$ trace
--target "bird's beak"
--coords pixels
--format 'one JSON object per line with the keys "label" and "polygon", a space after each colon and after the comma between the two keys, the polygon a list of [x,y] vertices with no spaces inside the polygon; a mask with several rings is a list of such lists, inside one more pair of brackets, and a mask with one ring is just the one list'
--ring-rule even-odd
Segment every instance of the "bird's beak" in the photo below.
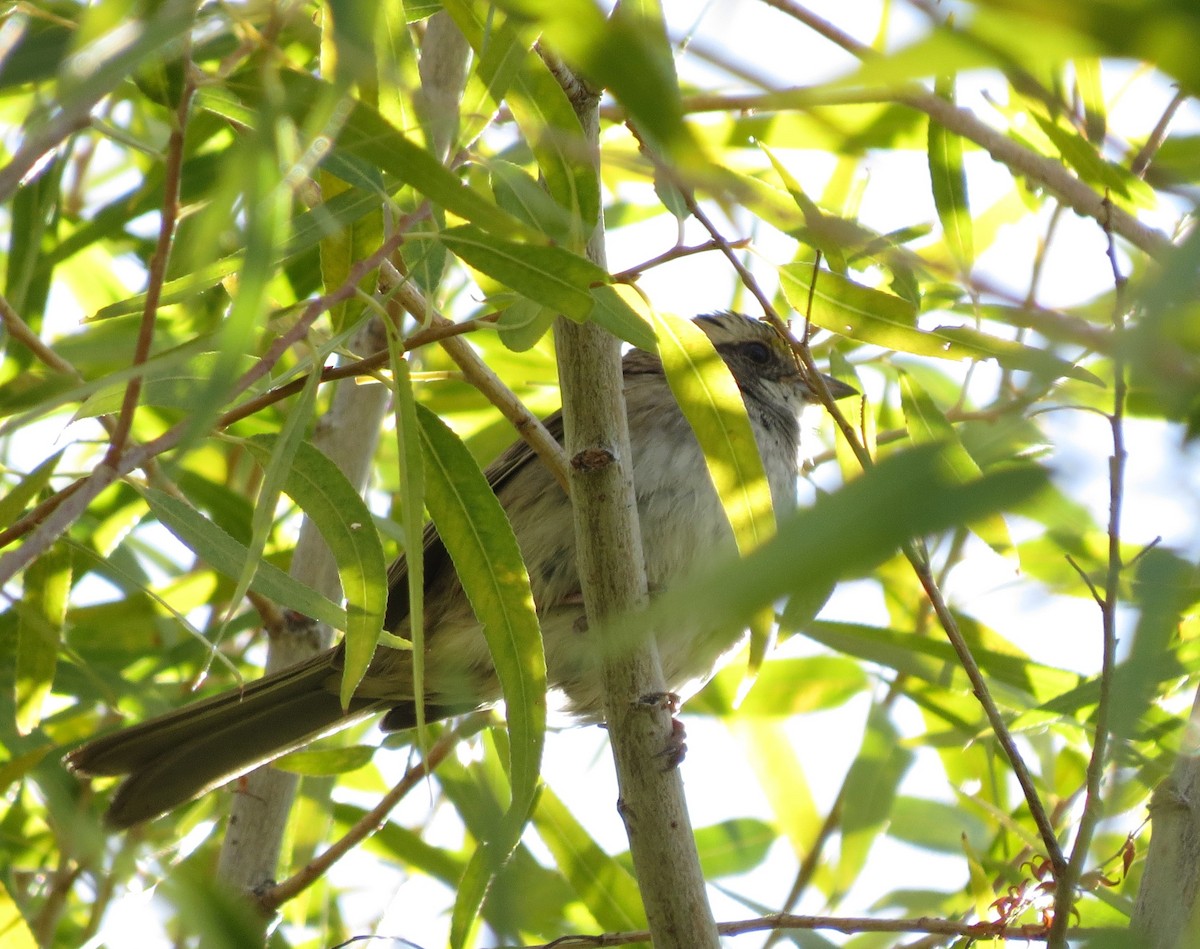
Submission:
{"label": "bird's beak", "polygon": [[[852,386],[826,374],[821,374],[821,377],[832,399],[836,401],[847,397],[859,395],[859,391]],[[810,391],[814,402],[819,400],[814,392],[812,392],[810,386],[806,386]]]}

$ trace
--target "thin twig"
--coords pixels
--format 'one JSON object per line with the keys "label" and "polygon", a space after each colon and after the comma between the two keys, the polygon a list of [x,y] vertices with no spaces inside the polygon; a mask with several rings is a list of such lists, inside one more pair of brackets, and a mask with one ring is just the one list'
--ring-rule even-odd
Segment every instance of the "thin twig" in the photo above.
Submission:
{"label": "thin twig", "polygon": [[1112,681],[1116,663],[1116,625],[1123,563],[1120,546],[1121,520],[1124,491],[1126,456],[1124,422],[1127,387],[1123,349],[1123,336],[1125,331],[1124,288],[1126,281],[1120,270],[1112,231],[1106,229],[1108,257],[1112,271],[1115,289],[1112,319],[1114,342],[1112,354],[1113,406],[1109,420],[1113,449],[1109,461],[1108,559],[1103,598],[1097,597],[1102,619],[1102,660],[1096,713],[1094,742],[1086,773],[1086,796],[1066,873],[1059,876],[1049,945],[1053,947],[1066,946],[1066,931],[1072,915],[1076,888],[1082,876],[1095,830],[1102,816],[1101,784],[1107,761]]}
{"label": "thin twig", "polygon": [[[697,245],[679,245],[646,261],[618,273],[612,275],[615,283],[630,283],[636,280],[646,271],[663,264],[694,255],[722,249],[720,244],[713,239]],[[749,246],[750,242],[748,238],[728,242],[728,246],[739,249]]]}
{"label": "thin twig", "polygon": [[277,908],[313,884],[353,848],[382,827],[388,815],[410,791],[435,770],[460,743],[483,728],[493,717],[491,712],[478,712],[469,716],[453,729],[443,734],[430,748],[426,756],[407,770],[401,779],[382,797],[377,805],[365,814],[339,839],[288,879],[255,894],[255,904],[265,914],[273,914]]}
{"label": "thin twig", "polygon": [[[1030,941],[1046,941],[1048,930],[1041,924],[1013,925],[1001,920],[972,923],[926,917],[898,919],[882,919],[871,917],[841,917],[783,914],[772,914],[762,917],[718,923],[717,928],[722,936],[734,936],[752,932],[783,929],[811,931],[826,930],[847,934],[874,932],[903,933],[930,933],[974,939],[1008,939]],[[548,943],[496,947],[496,949],[593,949],[597,947],[612,947],[647,941],[650,935],[647,930],[589,935],[572,935],[560,937]],[[1082,928],[1072,931],[1072,935],[1081,937],[1100,931]]]}
{"label": "thin twig", "polygon": [[904,554],[912,566],[933,607],[946,636],[971,683],[973,692],[984,711],[992,730],[1005,753],[1023,794],[1055,872],[1055,878],[1061,880],[1066,868],[1066,860],[1057,839],[1053,824],[1047,815],[1029,770],[991,694],[984,677],[957,623],[931,573],[927,555],[920,543],[911,542],[904,547]]}
{"label": "thin twig", "polygon": [[[182,56],[184,80],[165,154],[163,196],[158,237],[155,249],[148,263],[148,282],[132,362],[133,367],[141,367],[150,355],[159,304],[180,211],[180,196],[184,150],[184,136],[195,86],[191,69],[190,45],[185,34]],[[143,384],[143,376],[139,371],[128,379],[104,463],[111,466],[121,454],[129,437]]]}
{"label": "thin twig", "polygon": [[1150,165],[1153,158],[1160,148],[1165,140],[1171,121],[1178,110],[1190,96],[1182,90],[1178,89],[1143,146],[1137,153],[1131,163],[1130,168],[1131,173],[1139,178],[1143,178]]}

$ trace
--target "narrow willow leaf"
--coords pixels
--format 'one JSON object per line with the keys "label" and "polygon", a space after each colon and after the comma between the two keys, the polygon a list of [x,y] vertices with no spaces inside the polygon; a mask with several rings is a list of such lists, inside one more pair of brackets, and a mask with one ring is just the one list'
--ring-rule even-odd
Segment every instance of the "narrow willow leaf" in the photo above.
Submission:
{"label": "narrow willow leaf", "polygon": [[915,306],[899,297],[860,285],[839,274],[824,270],[815,271],[810,262],[797,262],[780,266],[781,287],[791,307],[819,326],[841,335],[893,349],[946,358],[961,358],[971,354],[964,351],[954,352],[949,344],[917,329],[915,325],[917,311]]}
{"label": "narrow willow leaf", "polygon": [[[703,451],[708,472],[721,501],[739,551],[744,557],[767,541],[775,533],[775,514],[767,477],[737,382],[705,333],[692,322],[657,312],[652,312],[659,352],[669,384]],[[757,673],[773,642],[774,610],[765,608],[751,619],[750,675]]]}
{"label": "narrow willow leaf", "polygon": [[984,333],[970,326],[965,325],[953,327],[938,326],[932,332],[953,343],[967,346],[973,349],[977,358],[994,358],[1001,367],[1012,370],[1026,371],[1047,379],[1068,377],[1099,386],[1104,386],[1103,380],[1083,367],[1075,365],[1054,355],[1048,351]]}
{"label": "narrow willow leaf", "polygon": [[12,895],[10,888],[10,879],[0,880],[0,938],[9,949],[37,949],[39,944]]}
{"label": "narrow willow leaf", "polygon": [[[467,186],[431,153],[412,141],[374,109],[359,100],[349,105],[334,148],[365,161],[411,186],[420,194],[441,207],[497,235],[518,236],[537,239],[522,223]],[[287,97],[286,106],[294,121],[301,124],[312,103],[331,89],[329,84],[311,75],[294,71],[283,71],[279,79]],[[261,93],[255,87],[231,82],[229,87],[241,93],[251,102]]]}
{"label": "narrow willow leaf", "polygon": [[818,838],[823,818],[817,807],[802,763],[797,754],[793,737],[786,732],[782,721],[774,718],[744,719],[736,715],[727,719],[731,732],[751,763],[756,780],[766,797],[772,821],[791,846],[799,859],[810,853]]}
{"label": "narrow willow leaf", "polygon": [[251,514],[250,535],[248,555],[236,580],[234,593],[230,597],[226,616],[217,635],[218,641],[224,629],[247,590],[274,526],[276,508],[288,474],[294,466],[298,449],[303,439],[307,422],[311,417],[319,383],[319,373],[313,371],[308,376],[296,403],[286,417],[278,437],[270,437],[267,445],[250,446],[252,453],[257,446],[263,454],[257,456],[263,471],[263,475]]}
{"label": "narrow willow leaf", "polygon": [[[963,162],[962,139],[931,118],[928,129],[928,161],[934,201],[947,245],[962,271],[969,271],[974,261],[974,243],[966,177]],[[938,78],[935,82],[935,93],[953,104],[954,100],[954,80],[952,76]]]}
{"label": "narrow willow leaf", "polygon": [[[412,663],[418,740],[424,742],[425,711],[424,707],[425,617],[424,589],[425,573],[423,536],[425,492],[421,442],[409,365],[400,349],[399,341],[389,327],[387,339],[394,384],[394,412],[397,446],[401,521],[407,583],[409,636],[413,650]],[[389,583],[393,580],[389,571]]]}
{"label": "narrow willow leaf", "polygon": [[[946,686],[948,670],[957,667],[957,656],[948,642],[880,627],[818,620],[804,632],[808,637],[832,649],[937,685]],[[1048,701],[1067,694],[1084,680],[1078,674],[1031,662],[1028,658],[1012,652],[980,647],[973,644],[972,652],[977,662],[991,680],[1031,696],[1035,702]],[[966,685],[964,673],[961,681]]]}
{"label": "narrow willow leaf", "polygon": [[737,818],[695,830],[696,844],[704,877],[709,880],[748,872],[763,864],[768,851],[778,837],[778,830],[767,822],[752,818]]}
{"label": "narrow willow leaf", "polygon": [[520,297],[500,312],[496,327],[499,337],[506,347],[515,352],[526,352],[538,343],[551,328],[557,316],[556,311],[526,298]]}
{"label": "narrow willow leaf", "polygon": [[553,240],[557,244],[570,246],[577,231],[577,225],[571,217],[539,183],[520,166],[498,159],[487,162],[493,191],[498,205]]}
{"label": "narrow willow leaf", "polygon": [[[227,362],[217,353],[209,352],[199,354],[189,359],[186,352],[173,352],[138,366],[143,372],[143,382],[138,404],[188,411],[216,372],[227,370]],[[75,419],[94,417],[119,411],[126,386],[121,382],[106,385],[83,402],[74,414]],[[238,356],[234,362],[234,374],[239,375],[256,363],[251,356]],[[250,388],[250,393],[262,389],[262,385]]]}
{"label": "narrow willow leaf", "polygon": [[506,102],[535,157],[547,188],[557,201],[571,214],[575,227],[571,247],[581,249],[603,219],[599,175],[591,151],[574,106],[561,81],[539,53],[537,45],[531,45],[529,52],[523,59]]}
{"label": "narrow willow leaf", "polygon": [[1200,569],[1165,550],[1155,549],[1148,552],[1138,565],[1134,590],[1140,613],[1128,654],[1116,669],[1111,692],[1113,699],[1111,727],[1114,735],[1125,738],[1133,737],[1160,690],[1160,682],[1187,674],[1171,647],[1176,640],[1183,613],[1200,599]]}
{"label": "narrow willow leaf", "polygon": [[351,747],[337,748],[307,749],[290,753],[272,762],[272,766],[294,774],[319,777],[341,774],[360,769],[370,763],[377,748],[373,746],[356,745]]}
{"label": "narrow willow leaf", "polygon": [[[345,666],[341,688],[341,701],[347,705],[370,662],[378,642],[387,600],[387,568],[381,542],[369,510],[360,496],[335,463],[311,444],[300,441],[283,483],[283,491],[297,503],[321,534],[334,557],[346,602]],[[247,441],[247,445],[261,462],[269,462],[277,440],[274,435],[258,435]]]}
{"label": "narrow willow leaf", "polygon": [[884,710],[877,706],[870,712],[862,746],[846,778],[843,800],[840,855],[834,875],[834,892],[830,900],[836,903],[858,878],[875,841],[887,825],[898,786],[914,759],[914,753],[903,746],[900,736]]}
{"label": "narrow willow leaf", "polygon": [[647,925],[636,880],[620,861],[611,856],[593,839],[565,805],[548,787],[540,795],[531,821],[554,858],[554,864],[565,877],[574,890],[580,902],[605,931],[639,930]]}
{"label": "narrow willow leaf", "polygon": [[994,358],[1004,367],[1048,374],[1052,378],[1067,376],[1087,381],[1098,381],[1094,375],[1044,351],[987,334],[966,326],[940,326],[924,331],[915,325],[917,307],[902,298],[860,285],[838,274],[822,270],[817,272],[815,290],[810,293],[813,277],[812,263],[798,262],[780,266],[781,288],[793,309],[808,316],[815,324],[843,336],[910,354],[956,360]]}
{"label": "narrow willow leaf", "polygon": [[738,717],[772,717],[783,718],[837,707],[868,688],[870,683],[860,663],[845,657],[818,656],[803,658],[777,658],[764,665],[757,676],[754,688],[743,702],[736,704],[741,678],[735,666],[731,665],[721,670],[700,693],[687,702],[688,713],[705,712],[720,715],[731,714],[736,705]]}
{"label": "narrow willow leaf", "polygon": [[643,132],[651,137],[664,152],[684,160],[688,144],[694,144],[683,121],[683,110],[672,58],[661,27],[621,5],[611,17],[606,17],[600,6],[589,0],[502,0],[501,8],[535,21],[541,28],[545,43],[597,84],[611,93],[626,108]]}
{"label": "narrow willow leaf", "polygon": [[1079,175],[1081,179],[1091,184],[1113,192],[1123,198],[1128,199],[1132,197],[1125,172],[1105,159],[1093,144],[1084,139],[1077,131],[1065,128],[1052,119],[1044,117],[1035,110],[1030,113],[1046,136],[1058,150],[1060,155]]}
{"label": "narrow willow leaf", "polygon": [[514,803],[531,801],[539,772],[546,713],[545,659],[528,574],[505,513],[477,465],[461,441],[432,412],[416,404],[425,472],[426,504],[487,639],[504,697],[512,749],[511,771]]}
{"label": "narrow willow leaf", "polygon": [[[336,55],[323,57],[322,72],[328,75],[332,73],[338,83],[346,86],[355,81],[371,86],[376,82],[375,67],[377,56],[375,48],[375,22],[379,8],[373,4],[363,4],[353,0],[329,0],[329,11],[332,15],[332,37]],[[324,40],[328,44],[328,33]]]}
{"label": "narrow willow leaf", "polygon": [[590,291],[595,303],[590,319],[606,329],[615,336],[637,347],[650,352],[657,351],[657,340],[653,328],[642,313],[648,311],[643,298],[632,288],[627,285],[605,285],[593,287]]}
{"label": "narrow willow leaf", "polygon": [[799,183],[791,173],[765,144],[758,142],[758,146],[764,153],[804,217],[806,225],[802,238],[813,247],[821,252],[833,270],[840,273],[845,271],[846,265],[843,243],[832,238],[830,225],[821,209],[805,193]]}
{"label": "narrow willow leaf", "polygon": [[[900,373],[901,401],[910,438],[914,444],[940,443],[943,447],[945,461],[963,483],[976,479],[983,473],[963,445],[954,427],[933,400],[909,373]],[[996,552],[1016,561],[1017,553],[1004,518],[998,513],[991,513],[969,527]]]}
{"label": "narrow willow leaf", "polygon": [[604,270],[585,258],[559,247],[517,243],[488,234],[471,225],[463,225],[442,231],[434,237],[468,264],[522,294],[579,321],[587,319],[594,305],[589,289],[592,285],[607,283],[610,278]]}
{"label": "narrow willow leaf", "polygon": [[44,704],[53,683],[68,598],[72,583],[72,566],[70,549],[62,544],[56,544],[34,561],[25,571],[23,596],[17,606],[17,650],[15,666],[15,723],[19,735],[29,735],[41,723]]}
{"label": "narrow willow leaf", "polygon": [[[247,548],[183,501],[152,488],[143,488],[141,492],[152,512],[162,525],[202,560],[224,576],[235,579],[240,575],[249,553]],[[347,624],[346,612],[328,599],[288,576],[285,572],[264,561],[260,561],[250,585],[251,589],[278,604],[294,610],[337,629],[345,629]]]}
{"label": "narrow willow leaf", "polygon": [[[323,289],[326,294],[337,290],[348,280],[352,266],[375,251],[383,241],[383,210],[381,205],[376,205],[375,209],[343,228],[329,232],[319,242]],[[337,304],[329,311],[336,333],[346,325],[350,316],[361,311],[363,304],[360,300],[347,300]],[[328,170],[322,168],[319,178],[322,196],[327,200],[339,194],[350,190],[351,186]],[[368,293],[375,289],[376,271],[370,271],[359,278],[358,287]]]}
{"label": "narrow willow leaf", "polygon": [[709,474],[719,495],[739,550],[744,556],[774,535],[775,521],[769,485],[737,382],[705,333],[691,321],[658,312],[652,314],[661,357],[669,385],[703,450]]}
{"label": "narrow willow leaf", "polygon": [[527,572],[509,522],[494,493],[465,446],[435,414],[417,404],[425,474],[426,504],[477,618],[481,621],[504,697],[509,740],[509,778],[512,790],[510,809],[472,856],[460,885],[452,916],[451,943],[463,946],[473,926],[490,880],[516,847],[537,795],[546,718],[546,669],[540,631]]}
{"label": "narrow willow leaf", "polygon": [[1074,58],[1072,64],[1074,69],[1075,83],[1083,106],[1085,126],[1087,139],[1092,142],[1104,142],[1107,132],[1107,104],[1103,88],[1101,59],[1097,57],[1081,57]]}
{"label": "narrow willow leaf", "polygon": [[42,462],[0,498],[0,524],[10,525],[23,513],[28,505],[48,484],[65,449],[60,449]]}
{"label": "narrow willow leaf", "polygon": [[894,799],[891,811],[891,820],[887,830],[889,836],[927,850],[954,855],[961,853],[964,836],[975,850],[984,850],[989,846],[990,828],[978,815],[960,804],[951,804],[901,795]]}

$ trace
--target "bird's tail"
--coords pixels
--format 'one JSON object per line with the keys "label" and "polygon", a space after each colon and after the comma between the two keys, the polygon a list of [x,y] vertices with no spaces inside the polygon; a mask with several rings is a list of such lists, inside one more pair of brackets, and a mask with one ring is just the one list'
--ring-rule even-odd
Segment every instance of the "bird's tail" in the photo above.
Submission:
{"label": "bird's tail", "polygon": [[343,711],[335,690],[339,673],[332,650],[300,664],[259,679],[240,690],[232,690],[87,743],[71,752],[65,760],[72,770],[90,776],[128,775],[112,799],[105,821],[112,827],[125,828],[162,814],[308,742],[379,710],[385,704],[377,700],[359,700]]}

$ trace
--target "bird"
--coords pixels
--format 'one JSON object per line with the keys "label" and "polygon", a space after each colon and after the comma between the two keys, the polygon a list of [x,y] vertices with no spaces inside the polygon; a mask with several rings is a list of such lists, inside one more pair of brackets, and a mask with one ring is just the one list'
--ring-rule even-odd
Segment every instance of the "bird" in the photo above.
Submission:
{"label": "bird", "polygon": [[[356,721],[381,713],[383,731],[399,731],[416,725],[410,652],[380,645],[347,708],[338,699],[344,653],[340,644],[290,668],[84,743],[65,756],[66,767],[83,777],[124,776],[110,801],[104,822],[121,830],[162,815],[258,767]],[[668,384],[659,356],[635,347],[623,357],[624,394],[629,427],[633,475],[649,590],[661,591],[689,573],[710,552],[734,550],[733,535],[705,465],[703,453]],[[566,712],[578,722],[602,722],[604,710],[599,658],[589,635],[576,567],[574,526],[568,498],[524,441],[517,441],[487,469],[486,476],[509,519],[528,570],[544,643],[548,686],[564,696]],[[777,517],[795,509],[802,415],[819,397],[785,336],[770,323],[731,311],[696,318],[738,385],[763,463]],[[430,524],[424,531],[425,715],[430,722],[494,704],[502,695],[484,636],[437,530]],[[673,694],[697,688],[741,641],[745,631],[683,628],[656,632],[665,683]],[[406,638],[409,610],[406,560],[402,557],[391,566],[384,628]],[[825,375],[825,386],[834,399],[854,394],[856,389]],[[545,419],[546,428],[561,442],[564,423],[560,411]]]}

